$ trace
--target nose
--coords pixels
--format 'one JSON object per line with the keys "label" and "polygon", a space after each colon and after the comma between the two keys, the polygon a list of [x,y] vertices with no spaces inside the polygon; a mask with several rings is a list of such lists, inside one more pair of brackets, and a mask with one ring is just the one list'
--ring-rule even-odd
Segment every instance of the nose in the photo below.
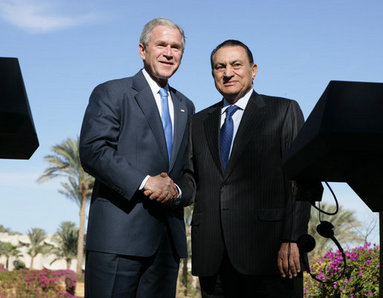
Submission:
{"label": "nose", "polygon": [[165,47],[164,51],[164,55],[168,57],[171,57],[172,55],[172,50],[170,45],[169,45]]}
{"label": "nose", "polygon": [[231,77],[235,74],[233,74],[233,71],[232,67],[228,66],[224,69],[224,76],[227,77]]}

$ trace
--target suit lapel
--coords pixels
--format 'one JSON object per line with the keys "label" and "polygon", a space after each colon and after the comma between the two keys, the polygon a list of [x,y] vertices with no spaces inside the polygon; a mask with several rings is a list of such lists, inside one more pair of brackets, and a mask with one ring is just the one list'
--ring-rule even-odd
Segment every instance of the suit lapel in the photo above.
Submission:
{"label": "suit lapel", "polygon": [[204,122],[204,127],[207,143],[214,161],[218,169],[223,172],[220,149],[219,146],[219,136],[220,128],[221,114],[222,102],[212,107],[208,112],[208,116]]}
{"label": "suit lapel", "polygon": [[171,156],[170,169],[171,170],[176,160],[182,141],[185,131],[186,126],[188,119],[188,112],[187,107],[184,101],[180,100],[175,93],[173,88],[170,88],[171,97],[173,102],[174,112],[174,122],[173,143],[172,152]]}
{"label": "suit lapel", "polygon": [[262,122],[263,122],[265,114],[265,110],[264,108],[265,104],[262,97],[255,92],[254,91],[249,100],[244,112],[239,126],[234,141],[230,158],[225,174],[228,175],[239,161],[243,152],[252,136],[259,127]]}
{"label": "suit lapel", "polygon": [[143,113],[148,123],[159,146],[161,155],[167,162],[169,164],[168,160],[167,147],[161,120],[156,103],[151,90],[146,80],[141,71],[133,78],[133,87],[137,92],[135,98]]}

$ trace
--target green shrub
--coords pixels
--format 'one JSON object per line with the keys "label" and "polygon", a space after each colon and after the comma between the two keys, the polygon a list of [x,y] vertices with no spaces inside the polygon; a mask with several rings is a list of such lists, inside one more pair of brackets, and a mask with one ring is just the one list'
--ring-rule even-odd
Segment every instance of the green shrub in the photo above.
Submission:
{"label": "green shrub", "polygon": [[20,260],[16,260],[13,262],[14,268],[14,269],[18,270],[21,269],[25,269],[27,268],[24,262]]}
{"label": "green shrub", "polygon": [[[372,248],[370,242],[366,244],[350,251],[345,251],[347,265],[344,275],[337,281],[330,283],[321,283],[311,278],[309,274],[305,274],[305,278],[304,297],[364,297],[378,297],[379,293],[379,247],[374,244]],[[310,268],[312,273],[319,279],[323,281],[327,281],[336,280],[342,271],[343,267],[343,258],[338,249],[335,253],[331,251],[325,254],[323,258],[319,260]]]}

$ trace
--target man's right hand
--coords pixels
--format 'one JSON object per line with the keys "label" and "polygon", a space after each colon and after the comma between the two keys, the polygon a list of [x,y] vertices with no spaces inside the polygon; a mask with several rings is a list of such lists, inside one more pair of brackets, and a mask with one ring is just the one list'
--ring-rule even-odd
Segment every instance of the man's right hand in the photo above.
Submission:
{"label": "man's right hand", "polygon": [[177,198],[178,194],[178,190],[173,181],[165,172],[164,172],[156,176],[150,177],[147,181],[144,187],[144,194],[152,200],[156,200],[157,202],[166,203]]}

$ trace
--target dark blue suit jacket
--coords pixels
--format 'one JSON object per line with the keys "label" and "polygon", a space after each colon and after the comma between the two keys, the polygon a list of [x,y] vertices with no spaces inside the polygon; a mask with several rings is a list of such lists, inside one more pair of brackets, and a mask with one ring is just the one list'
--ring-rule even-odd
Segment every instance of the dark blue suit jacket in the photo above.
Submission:
{"label": "dark blue suit jacket", "polygon": [[174,88],[169,88],[174,106],[174,133],[172,159],[169,164],[165,138],[159,113],[151,90],[141,71],[132,77],[109,81],[96,87],[92,93],[84,118],[80,139],[80,157],[84,169],[96,178],[91,202],[87,232],[86,249],[90,250],[134,256],[152,256],[160,244],[161,237],[166,226],[169,228],[177,252],[180,257],[185,257],[187,253],[183,212],[183,206],[166,205],[151,201],[138,190],[146,175],[154,176],[166,171],[172,179],[177,179],[181,174],[188,137],[188,119],[194,112],[194,104]]}

